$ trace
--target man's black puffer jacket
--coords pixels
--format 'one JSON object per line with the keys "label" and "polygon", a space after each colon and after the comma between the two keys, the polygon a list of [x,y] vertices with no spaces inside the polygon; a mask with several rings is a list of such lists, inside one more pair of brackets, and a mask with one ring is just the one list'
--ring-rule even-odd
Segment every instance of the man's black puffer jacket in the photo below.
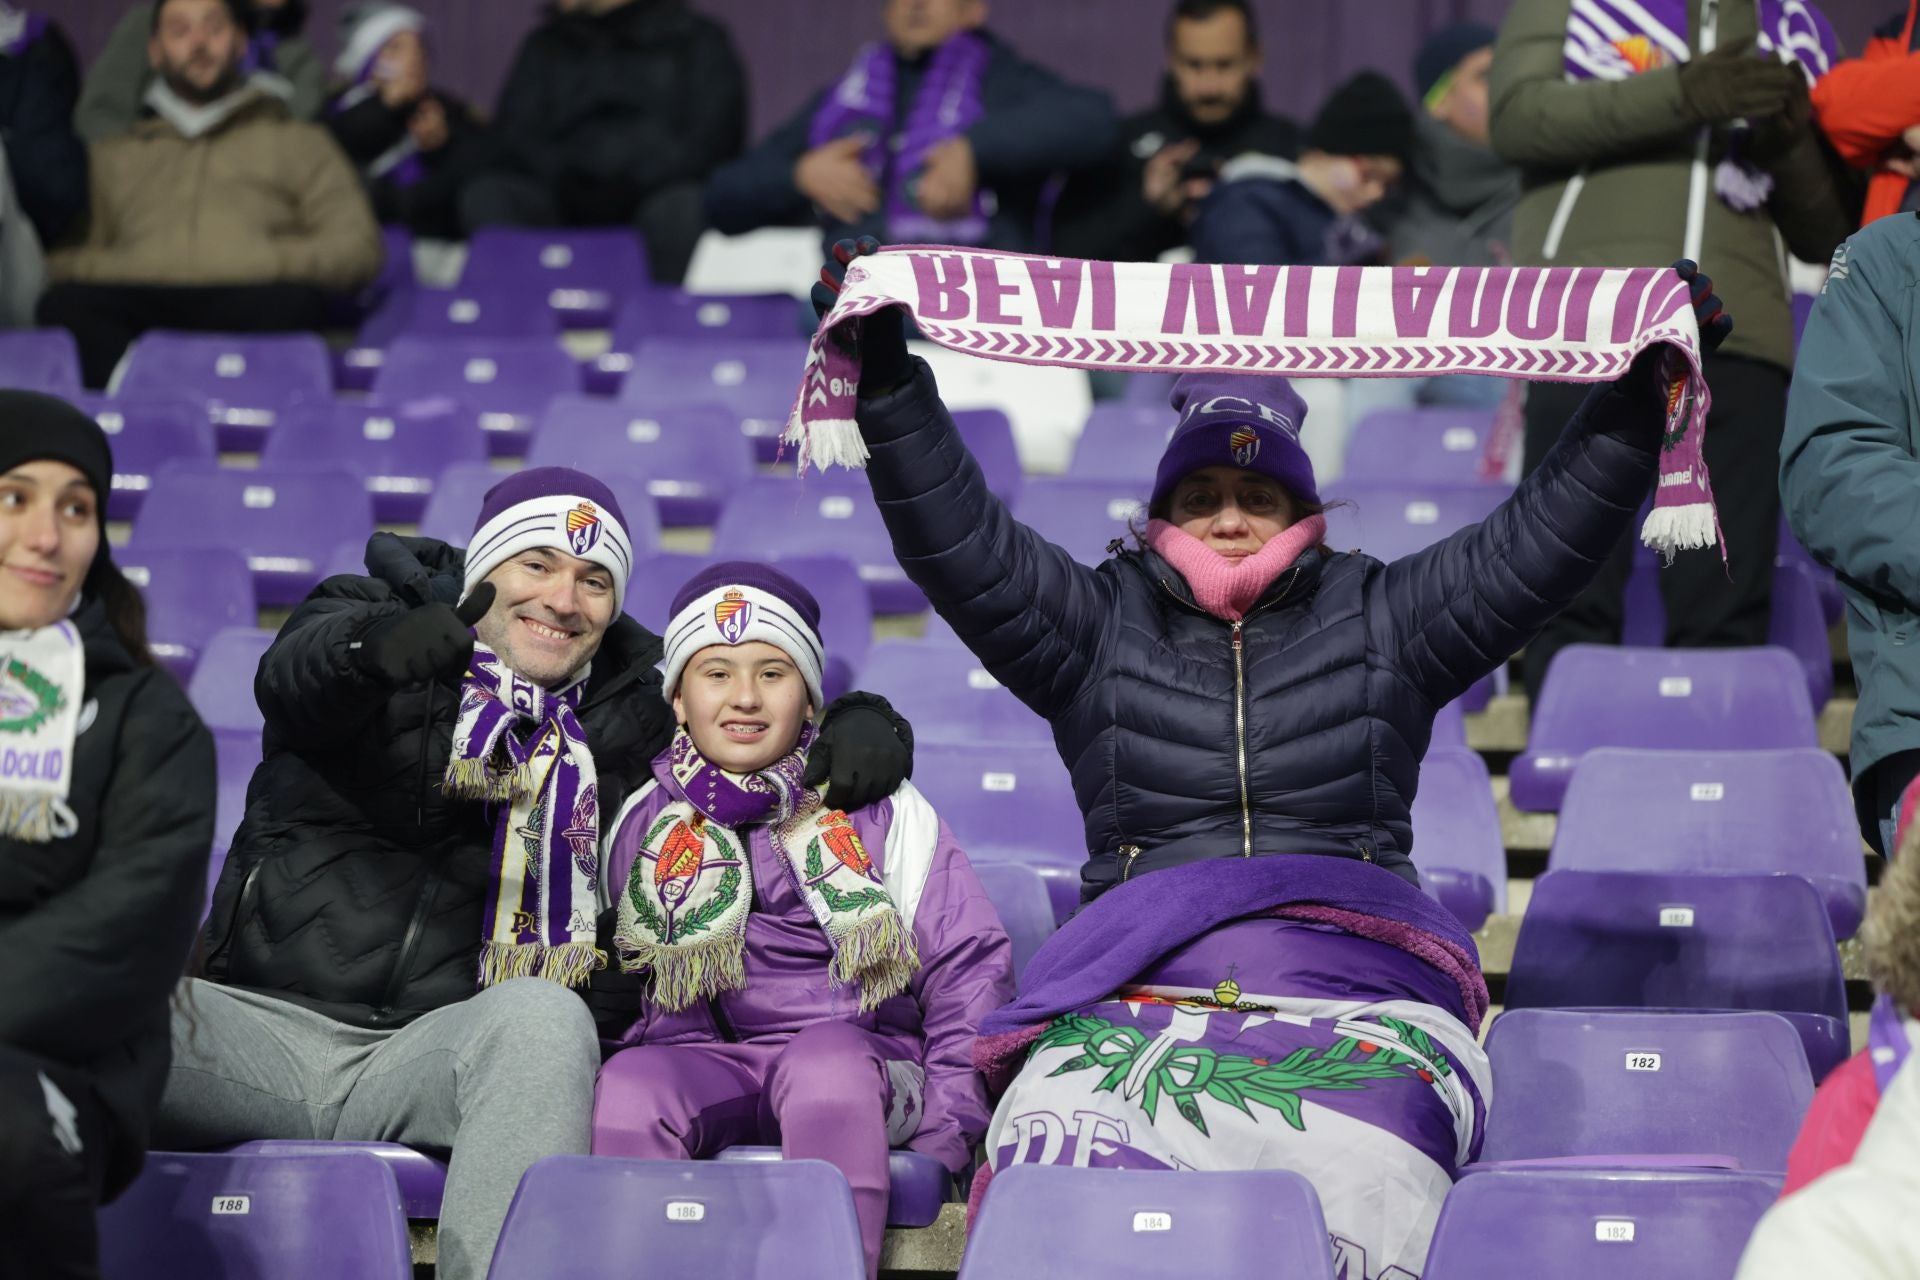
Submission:
{"label": "man's black puffer jacket", "polygon": [[[269,991],[356,1025],[393,1026],[474,995],[495,829],[487,805],[442,796],[458,697],[458,677],[393,690],[363,673],[347,647],[377,621],[433,600],[457,602],[464,553],[436,541],[379,534],[368,544],[369,577],[339,576],[326,581],[292,614],[260,665],[255,691],[266,718],[263,762],[250,782],[246,813],[221,874],[207,928],[207,977],[236,986]],[[600,781],[600,813],[617,814],[627,779],[645,776],[648,763],[669,741],[674,725],[659,684],[660,640],[623,614],[609,629],[593,663],[579,711]]]}

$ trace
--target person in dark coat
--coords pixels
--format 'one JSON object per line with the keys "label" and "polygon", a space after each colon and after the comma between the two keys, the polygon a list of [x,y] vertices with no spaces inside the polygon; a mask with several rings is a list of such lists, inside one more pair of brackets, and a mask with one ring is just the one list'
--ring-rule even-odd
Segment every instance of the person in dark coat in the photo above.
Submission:
{"label": "person in dark coat", "polygon": [[418,11],[402,5],[375,2],[357,7],[348,14],[334,71],[344,86],[325,107],[321,119],[363,176],[377,219],[385,226],[402,226],[421,238],[456,239],[461,234],[457,200],[464,185],[485,160],[485,132],[465,101],[432,86],[426,23]]}
{"label": "person in dark coat", "polygon": [[523,40],[493,115],[493,153],[484,173],[468,184],[461,198],[462,221],[469,232],[484,226],[636,226],[646,243],[653,276],[660,282],[679,284],[702,229],[701,186],[716,166],[738,154],[746,138],[745,75],[724,26],[691,10],[683,0],[557,0],[555,13]]}
{"label": "person in dark coat", "polygon": [[[620,611],[632,550],[617,500],[592,476],[552,466],[519,471],[490,490],[466,553],[436,541],[375,534],[367,549],[368,577],[331,577],[295,611],[263,659],[254,686],[265,718],[264,755],[217,886],[205,936],[205,980],[192,983],[194,1018],[175,1021],[176,1061],[161,1119],[167,1141],[192,1148],[262,1137],[385,1139],[453,1150],[438,1235],[441,1277],[481,1277],[521,1173],[542,1155],[587,1151],[598,1043],[593,1012],[569,987],[598,998],[611,919],[598,878],[599,832],[674,732],[656,668],[662,642]],[[809,777],[828,779],[835,803],[865,803],[892,790],[908,769],[909,751],[884,704],[851,694],[830,709]]]}
{"label": "person in dark coat", "polygon": [[1316,116],[1304,140],[1297,163],[1249,155],[1225,166],[1218,184],[1199,209],[1191,231],[1196,256],[1200,261],[1300,265],[1353,265],[1375,260],[1380,250],[1380,237],[1360,218],[1400,182],[1413,143],[1414,117],[1397,88],[1379,73],[1362,72],[1338,87]]}
{"label": "person in dark coat", "polygon": [[0,631],[6,632],[6,660],[0,682],[0,947],[6,958],[0,992],[0,1215],[9,1275],[65,1278],[98,1276],[94,1209],[118,1195],[140,1170],[169,1066],[169,1001],[186,966],[204,893],[216,806],[213,740],[180,689],[147,652],[141,597],[110,559],[103,522],[113,467],[107,439],[92,419],[59,400],[27,392],[0,391]]}
{"label": "person in dark coat", "polygon": [[1188,242],[1188,227],[1224,164],[1246,152],[1292,160],[1298,155],[1300,129],[1294,121],[1264,109],[1260,88],[1262,53],[1253,12],[1246,0],[1178,0],[1169,18],[1166,35],[1166,71],[1158,105],[1122,120],[1120,145],[1101,165],[1070,177],[1052,217],[1052,250],[1066,256],[1115,261],[1150,261]]}
{"label": "person in dark coat", "polygon": [[0,137],[16,198],[44,246],[58,239],[87,206],[88,164],[85,145],[73,127],[72,118],[79,91],[79,70],[73,48],[62,30],[44,17],[0,0]]}
{"label": "person in dark coat", "polygon": [[864,233],[898,241],[981,245],[1004,250],[1033,250],[1043,195],[1053,177],[1100,161],[1118,142],[1117,122],[1105,93],[1070,84],[1018,55],[985,29],[986,0],[885,0],[886,40],[863,46],[846,72],[746,155],[715,172],[706,195],[707,216],[716,230],[733,235],[772,225],[821,225],[827,242]]}

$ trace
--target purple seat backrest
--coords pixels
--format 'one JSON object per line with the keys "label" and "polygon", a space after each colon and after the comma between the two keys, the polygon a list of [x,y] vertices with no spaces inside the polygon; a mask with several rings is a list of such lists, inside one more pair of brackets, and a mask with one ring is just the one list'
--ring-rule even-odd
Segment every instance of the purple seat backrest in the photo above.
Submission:
{"label": "purple seat backrest", "polygon": [[795,399],[806,360],[806,343],[801,340],[721,341],[660,339],[643,343],[619,389],[620,402],[653,412],[669,404],[722,403],[735,415],[742,433],[762,443],[762,461],[771,461]]}
{"label": "purple seat backrest", "polygon": [[1023,483],[1022,467],[1011,423],[1004,411],[994,408],[954,410],[951,415],[962,440],[981,468],[990,491],[1009,504],[1016,500]]}
{"label": "purple seat backrest", "polygon": [[212,463],[217,459],[215,433],[203,407],[183,398],[131,401],[92,395],[75,395],[69,400],[96,421],[107,435],[113,452],[114,480],[108,507],[110,519],[134,519],[150,490],[155,475],[167,462],[180,461]]}
{"label": "purple seat backrest", "polygon": [[[1318,1197],[1305,1176],[1284,1169],[1232,1172],[1072,1167],[1063,1154],[1061,1165],[1012,1164],[994,1175],[969,1238],[958,1280],[1000,1280],[1044,1276],[1100,1276],[1131,1280],[1168,1276],[1202,1276],[1217,1280],[1334,1280],[1334,1261]],[[1069,1151],[1080,1138],[1070,1131],[1064,1140]]]}
{"label": "purple seat backrest", "polygon": [[[974,859],[1056,863],[1077,869],[1087,858],[1084,820],[1073,793],[1069,773],[1050,743],[981,743],[947,742],[930,739],[916,744],[915,781],[968,853]],[[897,700],[901,690],[874,684],[873,689]]]}
{"label": "purple seat backrest", "polygon": [[753,472],[752,444],[739,434],[737,417],[724,406],[712,404],[677,404],[645,409],[600,397],[569,395],[554,398],[534,432],[526,458],[529,466],[561,465],[591,471],[612,467],[643,472],[666,525],[710,525],[716,521],[726,496]]}
{"label": "purple seat backrest", "polygon": [[1134,373],[1128,376],[1121,403],[1169,408],[1171,391],[1176,380],[1175,374]]}
{"label": "purple seat backrest", "polygon": [[792,340],[806,336],[801,327],[803,311],[801,302],[786,294],[713,295],[664,290],[630,298],[621,306],[612,331],[611,352],[632,354],[649,341],[669,339],[710,341],[720,339],[735,341]]}
{"label": "purple seat backrest", "polygon": [[213,848],[224,851],[230,848],[233,836],[244,817],[247,790],[252,776],[262,757],[261,731],[256,728],[221,728],[214,731],[217,767],[216,815]]}
{"label": "purple seat backrest", "polygon": [[1560,1280],[1730,1280],[1756,1222],[1778,1196],[1779,1177],[1749,1172],[1491,1171],[1466,1178],[1455,1185],[1440,1214],[1421,1280],[1479,1280],[1550,1276]]}
{"label": "purple seat backrest", "polygon": [[509,474],[482,462],[452,463],[441,472],[419,522],[419,535],[444,541],[456,547],[464,547],[474,531],[474,524],[486,492]]}
{"label": "purple seat backrest", "polygon": [[1481,459],[1494,417],[1491,409],[1445,408],[1406,408],[1375,411],[1356,423],[1345,447],[1342,485],[1425,486],[1475,486],[1490,482],[1480,474]]}
{"label": "purple seat backrest", "polygon": [[220,629],[209,640],[187,688],[190,700],[210,729],[249,731],[257,735],[265,722],[254,695],[254,683],[260,660],[274,639],[274,632],[247,626]]}
{"label": "purple seat backrest", "polygon": [[1157,405],[1107,401],[1093,406],[1077,442],[1066,474],[1071,478],[1123,483],[1138,487],[1149,487],[1177,419],[1163,401]]}
{"label": "purple seat backrest", "polygon": [[1860,925],[1866,898],[1865,866],[1857,819],[1847,779],[1836,758],[1817,747],[1786,750],[1693,752],[1598,749],[1585,754],[1574,772],[1557,824],[1548,868],[1593,871],[1784,873],[1806,877],[1821,892],[1836,938],[1850,938]]}
{"label": "purple seat backrest", "polygon": [[[432,396],[449,396],[466,402],[482,415],[482,426],[503,439],[524,437],[555,396],[579,391],[581,383],[580,367],[557,341],[537,338],[468,338],[402,335],[388,349],[373,385],[375,394],[389,401]],[[502,443],[495,442],[494,452],[503,452]]]}
{"label": "purple seat backrest", "polygon": [[726,1277],[730,1280],[793,1280],[794,1276],[856,1278],[865,1270],[851,1195],[842,1173],[822,1160],[682,1161],[563,1155],[539,1159],[523,1176],[507,1214],[488,1275],[490,1280],[582,1280],[633,1273],[636,1259],[644,1259],[646,1275]]}
{"label": "purple seat backrest", "polygon": [[[1811,704],[1817,712],[1830,699],[1834,687],[1833,660],[1829,631],[1832,620],[1827,617],[1821,595],[1824,571],[1801,552],[1797,559],[1783,550],[1775,565],[1767,643],[1790,650],[1804,670]],[[1659,587],[1658,564],[1637,560],[1626,587],[1622,642],[1628,646],[1661,647],[1666,641],[1666,609]]]}
{"label": "purple seat backrest", "polygon": [[1023,743],[1051,747],[1050,726],[996,681],[970,651],[884,639],[874,645],[859,678],[860,687],[885,694],[914,727],[920,742]]}
{"label": "purple seat backrest", "polygon": [[336,1156],[341,1155],[362,1155],[377,1158],[392,1171],[397,1181],[404,1212],[409,1219],[434,1219],[438,1217],[444,1190],[446,1167],[445,1161],[408,1147],[390,1142],[310,1139],[257,1139],[236,1144],[229,1150],[239,1154]]}
{"label": "purple seat backrest", "polygon": [[412,1274],[410,1247],[393,1172],[372,1156],[181,1154],[155,1152],[123,1196],[99,1212],[100,1263],[103,1280],[339,1280],[407,1280]]}
{"label": "purple seat backrest", "polygon": [[781,556],[835,555],[853,561],[866,585],[875,613],[917,612],[925,607],[924,596],[909,582],[894,557],[891,540],[864,475],[811,474],[801,481],[789,475],[754,475],[738,487],[727,500],[715,530],[712,552],[717,559],[769,559]]}
{"label": "purple seat backrest", "polygon": [[1810,574],[1819,592],[1823,617],[1830,626],[1839,623],[1844,609],[1844,602],[1833,569],[1817,561],[1795,536],[1784,514],[1780,523],[1777,560],[1799,565]]}
{"label": "purple seat backrest", "polygon": [[1844,1021],[1847,1008],[1841,966],[1824,902],[1808,880],[1791,875],[1703,875],[1551,870],[1537,878],[1518,934],[1506,992],[1506,1007],[1582,1007],[1740,1009],[1823,1015]]}
{"label": "purple seat backrest", "polygon": [[1054,911],[1046,883],[1034,867],[1016,862],[979,861],[973,863],[974,870],[1010,939],[1016,980],[1033,954],[1055,930]]}
{"label": "purple seat backrest", "polygon": [[1092,481],[1069,478],[1034,478],[1025,484],[1013,509],[1015,516],[1084,565],[1094,566],[1108,558],[1107,546],[1116,539],[1131,541],[1130,522],[1139,522],[1144,529],[1146,502],[1152,479],[1150,475],[1131,481]]}
{"label": "purple seat backrest", "polygon": [[536,282],[510,278],[483,277],[480,283],[464,283],[449,289],[416,287],[395,294],[382,310],[392,314],[375,315],[362,330],[362,342],[388,335],[412,335],[462,338],[477,337],[557,340],[561,323],[549,305],[549,289]]}
{"label": "purple seat backrest", "polygon": [[470,237],[462,284],[493,278],[537,283],[547,288],[611,292],[617,300],[650,287],[646,251],[642,238],[630,230],[484,227]]}
{"label": "purple seat backrest", "polygon": [[80,394],[82,387],[78,348],[72,335],[64,328],[0,331],[0,385],[11,389],[35,391],[70,399]]}
{"label": "purple seat backrest", "polygon": [[361,478],[371,495],[377,519],[388,522],[417,522],[433,491],[435,478],[452,462],[486,463],[489,443],[474,410],[450,396],[426,396],[393,401],[375,400],[345,401],[328,397],[297,400],[288,406],[262,454],[262,465],[292,469],[343,467]]}
{"label": "purple seat backrest", "polygon": [[272,430],[279,412],[294,396],[330,393],[332,386],[331,360],[324,342],[315,334],[229,335],[152,331],[136,340],[129,351],[113,394],[124,399],[185,397],[204,406],[229,447],[250,441],[256,448]]}
{"label": "purple seat backrest", "polygon": [[368,536],[374,525],[372,502],[362,482],[345,470],[230,470],[202,465],[169,466],[159,474],[135,525],[131,545],[135,550],[216,545],[232,546],[246,554],[264,604],[292,604],[317,582],[328,557],[339,543]]}
{"label": "purple seat backrest", "polygon": [[223,546],[120,553],[121,570],[141,591],[147,605],[147,631],[153,655],[184,682],[190,676],[208,642],[222,628],[251,628],[256,621],[257,603],[252,577],[243,554]]}
{"label": "purple seat backrest", "polygon": [[1461,487],[1432,484],[1375,484],[1343,479],[1328,497],[1334,504],[1327,513],[1327,544],[1338,551],[1358,550],[1386,563],[1420,551],[1486,518],[1511,491],[1496,482]]}
{"label": "purple seat backrest", "polygon": [[1784,1016],[1763,1012],[1698,1013],[1513,1009],[1495,1018],[1485,1042],[1497,1088],[1480,1159],[1490,1161],[1577,1156],[1673,1155],[1709,1151],[1734,1156],[1744,1170],[1782,1172],[1815,1088],[1799,1033]]}
{"label": "purple seat backrest", "polygon": [[[1460,745],[1431,749],[1421,763],[1419,786],[1412,808],[1415,857],[1422,873],[1422,886],[1461,917],[1470,929],[1478,929],[1488,911],[1505,912],[1507,899],[1506,855],[1498,811],[1492,796],[1487,768],[1480,755]],[[1484,881],[1488,896],[1478,901],[1479,920],[1467,921],[1461,905],[1436,890],[1439,869],[1464,873],[1469,884],[1476,875]]]}

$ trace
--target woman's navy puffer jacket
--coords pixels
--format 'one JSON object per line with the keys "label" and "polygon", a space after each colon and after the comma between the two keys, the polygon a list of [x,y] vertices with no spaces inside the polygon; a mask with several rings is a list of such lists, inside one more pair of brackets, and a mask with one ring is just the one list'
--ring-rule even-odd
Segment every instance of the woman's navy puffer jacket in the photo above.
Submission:
{"label": "woman's navy puffer jacket", "polygon": [[1503,662],[1588,584],[1651,488],[1663,425],[1663,405],[1654,391],[1596,387],[1547,458],[1491,517],[1424,551],[1386,565],[1363,554],[1312,550],[1277,580],[1248,614],[1238,634],[1244,699],[1236,692],[1235,628],[1197,608],[1183,578],[1151,550],[1124,550],[1092,570],[1011,518],[962,444],[925,364],[890,394],[860,401],[857,420],[872,454],[868,473],[903,569],[995,677],[1050,723],[1087,823],[1082,901],[1127,877],[1200,859],[1300,852],[1371,860],[1416,883],[1409,813],[1436,710]]}

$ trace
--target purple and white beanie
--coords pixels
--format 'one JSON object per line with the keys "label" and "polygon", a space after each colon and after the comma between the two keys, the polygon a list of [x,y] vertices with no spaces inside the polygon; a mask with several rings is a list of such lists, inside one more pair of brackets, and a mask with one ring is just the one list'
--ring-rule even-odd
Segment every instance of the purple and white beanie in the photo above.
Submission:
{"label": "purple and white beanie", "polygon": [[375,2],[358,6],[349,11],[343,23],[341,48],[333,68],[337,78],[350,84],[359,84],[369,78],[385,45],[396,36],[408,32],[423,34],[427,25],[425,17],[406,5]]}
{"label": "purple and white beanie", "polygon": [[1256,472],[1276,480],[1296,499],[1319,503],[1312,464],[1299,440],[1308,407],[1285,377],[1226,373],[1187,373],[1177,378],[1169,399],[1179,419],[1157,469],[1149,505],[1150,512],[1162,514],[1175,486],[1187,475],[1203,468],[1221,466]]}
{"label": "purple and white beanie", "polygon": [[623,601],[633,562],[632,547],[623,513],[612,492],[600,480],[565,466],[524,469],[498,482],[485,496],[465,557],[463,597],[504,561],[526,550],[548,548],[603,566],[613,576],[616,599]]}
{"label": "purple and white beanie", "polygon": [[710,646],[765,642],[785,652],[800,672],[816,713],[825,707],[822,685],[824,650],[819,636],[820,608],[807,588],[773,567],[756,562],[734,561],[717,564],[692,577],[676,594],[664,640],[663,689],[670,698],[693,655]]}

